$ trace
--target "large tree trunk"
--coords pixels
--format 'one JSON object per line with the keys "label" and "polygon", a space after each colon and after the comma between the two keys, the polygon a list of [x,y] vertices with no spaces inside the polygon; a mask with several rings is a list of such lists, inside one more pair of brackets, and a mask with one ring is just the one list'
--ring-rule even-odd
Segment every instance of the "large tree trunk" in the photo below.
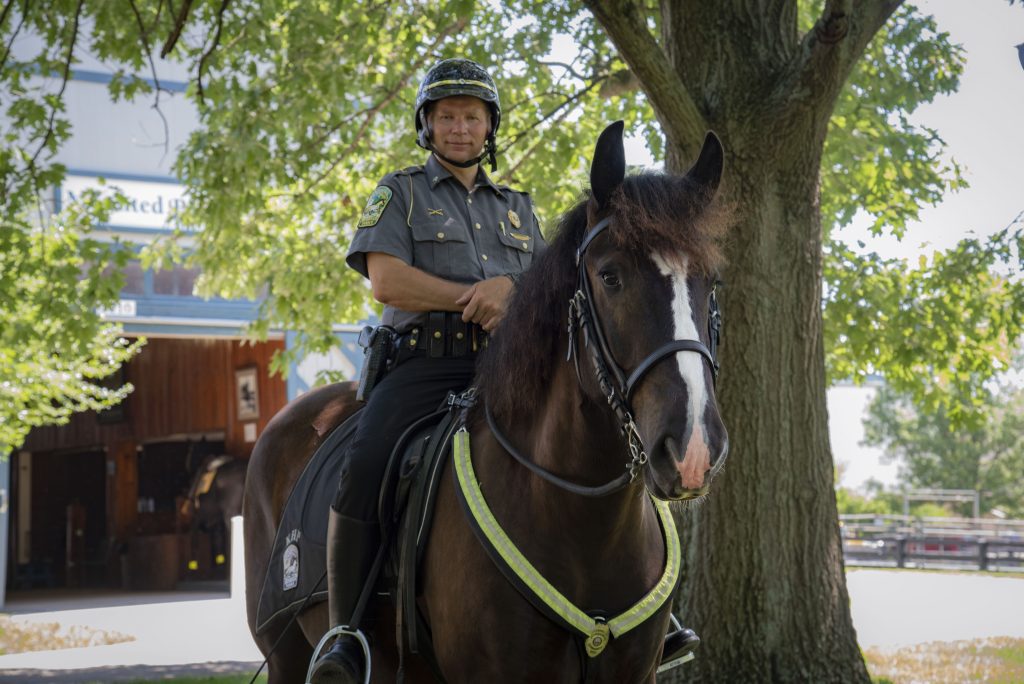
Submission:
{"label": "large tree trunk", "polygon": [[676,612],[704,638],[696,661],[663,677],[663,681],[751,682],[869,682],[851,621],[839,533],[827,423],[822,322],[822,242],[818,192],[820,163],[830,115],[841,85],[873,36],[900,0],[828,0],[816,26],[806,37],[797,35],[797,3],[792,0],[662,0],[660,44],[651,32],[641,5],[633,0],[586,0],[642,84],[667,136],[667,170],[682,173],[693,158],[706,127],[720,134],[727,153],[722,195],[735,207],[736,223],[729,237],[722,300],[724,324],[719,397],[732,445],[727,466],[714,484],[708,501],[681,514],[686,559]]}
{"label": "large tree trunk", "polygon": [[726,322],[719,397],[732,441],[729,462],[706,503],[682,515],[687,552],[677,610],[705,639],[696,662],[679,670],[675,681],[867,682],[867,677],[850,618],[833,484],[833,467],[827,430],[821,307],[821,238],[815,198],[817,170],[805,149],[800,159],[750,158],[730,175],[734,196],[744,205],[732,234],[722,302]]}

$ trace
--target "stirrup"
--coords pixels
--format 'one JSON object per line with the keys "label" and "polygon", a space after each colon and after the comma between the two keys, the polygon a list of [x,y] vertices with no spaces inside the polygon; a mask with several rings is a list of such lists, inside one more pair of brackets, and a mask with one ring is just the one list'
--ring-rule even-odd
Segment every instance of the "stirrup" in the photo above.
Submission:
{"label": "stirrup", "polygon": [[[655,672],[658,674],[678,667],[694,659],[695,655],[692,650],[677,658],[661,663]],[[684,629],[682,625],[673,613],[670,617],[673,629],[669,633],[669,635]]]}
{"label": "stirrup", "polygon": [[305,684],[310,684],[312,673],[316,663],[319,659],[322,651],[326,644],[330,641],[332,637],[343,635],[350,635],[357,639],[361,646],[364,656],[365,667],[364,684],[370,684],[371,676],[371,659],[368,641],[364,633],[359,629],[352,630],[346,625],[339,625],[328,630],[319,642],[314,650],[307,672],[305,679]]}

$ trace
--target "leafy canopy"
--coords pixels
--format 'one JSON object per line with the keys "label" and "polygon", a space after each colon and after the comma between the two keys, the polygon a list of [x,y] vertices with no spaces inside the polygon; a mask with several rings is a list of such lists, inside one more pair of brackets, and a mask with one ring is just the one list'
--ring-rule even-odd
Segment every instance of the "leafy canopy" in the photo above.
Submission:
{"label": "leafy canopy", "polygon": [[[92,226],[104,222],[121,198],[85,193],[80,203],[53,214],[52,187],[62,181],[64,169],[54,158],[71,133],[63,96],[65,83],[84,40],[84,10],[69,3],[7,3],[0,10],[0,221],[0,459],[19,446],[33,426],[64,423],[73,412],[101,410],[119,402],[132,390],[132,386],[108,387],[104,381],[137,352],[142,342],[129,343],[120,336],[120,329],[105,322],[96,311],[117,302],[123,280],[119,272],[128,255],[118,243],[96,238]],[[30,31],[44,41],[36,54],[14,53],[16,38]]]}
{"label": "leafy canopy", "polygon": [[[1014,382],[988,383],[985,387],[985,400],[981,407],[983,418],[968,430],[960,426],[947,411],[929,409],[916,402],[912,394],[884,385],[869,406],[865,443],[884,448],[885,458],[900,462],[899,477],[903,485],[924,488],[974,489],[982,491],[982,507],[984,512],[996,508],[1015,518],[1024,517],[1024,483],[1019,475],[1024,471],[1024,389]],[[1018,377],[1024,369],[1024,364],[1019,357],[1014,369]]]}
{"label": "leafy canopy", "polygon": [[[183,224],[203,227],[194,251],[186,253],[172,240],[147,252],[148,265],[184,259],[201,268],[200,293],[230,297],[262,297],[261,316],[252,329],[257,336],[276,326],[297,331],[296,346],[275,362],[280,370],[296,355],[336,345],[332,324],[362,318],[368,309],[368,290],[344,264],[345,249],[363,203],[381,175],[425,159],[413,140],[412,105],[419,78],[434,60],[468,55],[491,69],[500,84],[503,112],[497,180],[532,192],[541,221],[549,230],[579,194],[592,144],[607,121],[618,118],[643,137],[656,160],[664,157],[664,142],[647,101],[593,17],[576,2],[477,3],[470,0],[422,3],[295,2],[291,0],[197,0],[175,8],[159,0],[132,0],[126,5],[98,0],[41,0],[0,6],[0,77],[4,122],[0,169],[4,205],[3,278],[12,284],[46,271],[48,262],[11,256],[51,236],[58,225],[71,262],[119,265],[119,249],[97,244],[85,225],[63,218],[29,219],[39,199],[64,176],[54,157],[71,132],[63,96],[65,80],[85,50],[110,66],[112,99],[147,97],[159,108],[161,92],[142,77],[156,77],[161,55],[190,65],[190,92],[202,122],[178,155],[177,170],[192,196]],[[958,413],[969,415],[979,383],[997,368],[983,364],[983,353],[1001,354],[992,340],[1016,337],[1021,320],[998,312],[1019,297],[1015,280],[988,275],[1019,239],[1019,232],[962,245],[963,254],[939,255],[909,278],[904,265],[861,254],[841,242],[841,230],[860,210],[870,216],[876,230],[902,231],[921,208],[964,184],[956,164],[944,161],[944,144],[937,132],[914,126],[907,116],[919,105],[956,88],[964,54],[918,9],[905,4],[873,42],[836,104],[822,166],[822,212],[826,241],[826,337],[832,379],[880,373],[940,405],[963,400]],[[5,358],[31,358],[53,370],[86,368],[99,350],[117,350],[94,310],[116,299],[117,277],[100,286],[104,270],[97,267],[92,284],[80,285],[74,269],[59,269],[60,290],[75,294],[61,306],[6,306],[24,295],[5,285],[5,338]],[[927,316],[909,314],[922,304],[934,307],[943,299],[976,315],[948,318],[953,326],[940,342],[921,338]],[[2,380],[19,395],[61,402],[63,389],[50,396],[5,362]],[[53,338],[51,322],[67,319],[75,308],[78,358]],[[44,40],[39,55],[17,55],[8,47],[30,31]],[[0,416],[22,436],[33,423],[3,407]],[[801,23],[806,30],[819,3],[801,3]],[[952,286],[977,279],[989,283],[951,293]],[[885,331],[863,323],[886,320]],[[950,384],[973,391],[945,393]]]}

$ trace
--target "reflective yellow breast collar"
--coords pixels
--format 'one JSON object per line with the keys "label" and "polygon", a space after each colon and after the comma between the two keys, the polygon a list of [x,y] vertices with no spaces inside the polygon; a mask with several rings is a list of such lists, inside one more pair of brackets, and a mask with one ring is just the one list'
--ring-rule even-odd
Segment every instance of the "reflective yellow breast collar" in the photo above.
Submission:
{"label": "reflective yellow breast collar", "polygon": [[645,596],[623,613],[606,621],[592,617],[576,606],[545,579],[518,549],[502,528],[487,505],[472,467],[469,434],[464,427],[454,435],[453,452],[459,499],[467,513],[474,532],[497,566],[511,583],[537,608],[554,621],[583,635],[589,657],[595,657],[603,651],[611,636],[618,637],[641,624],[658,612],[671,597],[680,575],[681,549],[673,519],[667,503],[651,498],[659,517],[666,547],[666,565],[660,580]]}

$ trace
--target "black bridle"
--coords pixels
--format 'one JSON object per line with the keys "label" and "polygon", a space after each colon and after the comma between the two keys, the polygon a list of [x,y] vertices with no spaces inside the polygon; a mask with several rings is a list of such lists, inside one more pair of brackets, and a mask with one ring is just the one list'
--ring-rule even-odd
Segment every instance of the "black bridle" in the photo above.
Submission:
{"label": "black bridle", "polygon": [[576,331],[582,331],[584,346],[590,350],[592,364],[601,390],[616,415],[630,451],[631,459],[622,475],[603,485],[594,487],[575,484],[555,475],[522,456],[498,429],[488,407],[484,406],[488,426],[501,446],[523,465],[542,478],[568,491],[585,496],[602,496],[618,491],[634,481],[641,467],[647,463],[648,457],[634,420],[631,399],[634,391],[644,376],[660,361],[681,351],[698,352],[710,365],[713,380],[717,380],[718,371],[717,354],[721,325],[721,318],[714,287],[709,296],[708,328],[710,349],[697,339],[674,340],[659,347],[645,357],[629,375],[616,363],[609,347],[597,312],[594,307],[592,291],[585,265],[586,252],[591,243],[611,224],[611,217],[606,217],[591,228],[577,249],[576,260],[578,275],[577,289],[570,301],[568,326],[569,340],[567,360],[573,359],[578,381],[582,386],[582,378],[576,344]]}

